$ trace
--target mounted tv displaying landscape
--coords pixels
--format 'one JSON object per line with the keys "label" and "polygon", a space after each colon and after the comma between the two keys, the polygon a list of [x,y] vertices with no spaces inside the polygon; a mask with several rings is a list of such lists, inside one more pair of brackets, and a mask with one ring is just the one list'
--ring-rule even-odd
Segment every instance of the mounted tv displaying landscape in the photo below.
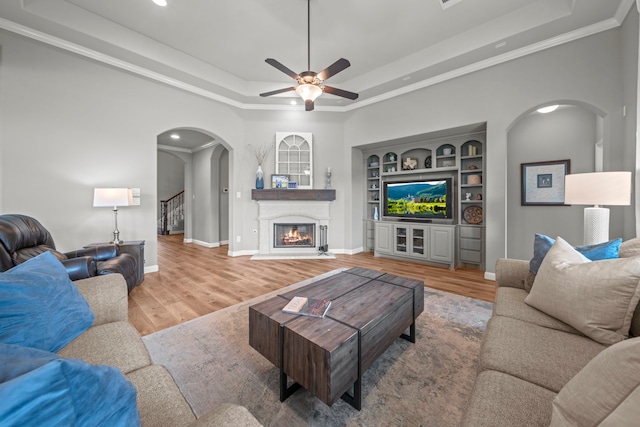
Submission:
{"label": "mounted tv displaying landscape", "polygon": [[453,218],[452,197],[452,178],[440,178],[434,179],[414,181],[388,182],[383,182],[384,216],[394,218],[403,218],[416,220],[447,219]]}

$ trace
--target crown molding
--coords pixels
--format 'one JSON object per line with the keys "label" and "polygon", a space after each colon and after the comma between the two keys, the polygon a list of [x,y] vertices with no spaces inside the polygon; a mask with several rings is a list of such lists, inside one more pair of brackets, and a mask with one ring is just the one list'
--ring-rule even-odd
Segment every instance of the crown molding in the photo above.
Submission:
{"label": "crown molding", "polygon": [[[316,106],[315,111],[332,112],[348,112],[396,97],[458,77],[478,71],[538,52],[614,28],[619,27],[636,0],[625,0],[618,9],[614,17],[586,27],[521,48],[441,74],[435,77],[418,82],[408,86],[344,106]],[[153,71],[59,38],[30,28],[0,17],[0,28],[85,57],[197,95],[243,110],[288,111],[300,111],[300,106],[269,104],[251,104],[239,102],[174,78]],[[170,150],[175,147],[163,146],[164,149]],[[636,4],[640,12],[640,0]]]}

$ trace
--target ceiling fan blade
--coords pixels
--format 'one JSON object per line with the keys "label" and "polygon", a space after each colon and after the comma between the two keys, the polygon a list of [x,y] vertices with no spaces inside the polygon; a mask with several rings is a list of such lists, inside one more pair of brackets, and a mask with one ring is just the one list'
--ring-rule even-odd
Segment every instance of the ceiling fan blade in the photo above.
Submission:
{"label": "ceiling fan blade", "polygon": [[272,58],[266,58],[265,62],[271,65],[284,73],[297,80],[299,76],[298,75],[298,74],[291,70],[287,67],[282,64],[278,61]]}
{"label": "ceiling fan blade", "polygon": [[350,62],[347,59],[341,58],[340,59],[319,73],[318,73],[317,77],[322,81],[326,80],[330,77],[342,71],[350,66]]}
{"label": "ceiling fan blade", "polygon": [[323,86],[322,88],[324,92],[338,96],[353,100],[357,99],[359,95],[356,93],[344,90],[329,86]]}
{"label": "ceiling fan blade", "polygon": [[262,97],[266,97],[290,91],[295,91],[296,87],[288,87],[290,88],[286,88],[268,92],[259,94]]}
{"label": "ceiling fan blade", "polygon": [[305,111],[313,111],[314,109],[314,101],[308,100],[306,100],[305,103]]}

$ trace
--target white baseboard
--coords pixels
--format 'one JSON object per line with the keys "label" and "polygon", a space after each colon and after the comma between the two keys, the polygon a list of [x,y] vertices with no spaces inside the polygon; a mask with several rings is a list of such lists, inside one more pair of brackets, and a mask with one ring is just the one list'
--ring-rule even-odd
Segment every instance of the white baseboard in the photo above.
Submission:
{"label": "white baseboard", "polygon": [[210,243],[202,241],[196,240],[192,240],[191,244],[192,243],[209,248],[219,247],[220,245],[220,243],[218,242]]}
{"label": "white baseboard", "polygon": [[244,250],[242,251],[228,251],[228,255],[232,257],[243,256],[252,256],[257,254],[260,252],[257,250]]}
{"label": "white baseboard", "polygon": [[495,281],[496,279],[495,273],[489,272],[485,272],[484,277],[486,280],[490,280]]}
{"label": "white baseboard", "polygon": [[154,265],[152,266],[145,266],[144,269],[144,274],[150,273],[157,272],[159,271],[159,267],[158,265]]}

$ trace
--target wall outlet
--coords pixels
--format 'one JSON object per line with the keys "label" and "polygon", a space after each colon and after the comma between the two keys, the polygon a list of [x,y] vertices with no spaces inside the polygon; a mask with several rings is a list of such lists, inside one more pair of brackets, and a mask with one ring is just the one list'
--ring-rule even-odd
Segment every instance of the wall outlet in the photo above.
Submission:
{"label": "wall outlet", "polygon": [[236,242],[241,242],[241,236],[237,236],[236,238]]}

